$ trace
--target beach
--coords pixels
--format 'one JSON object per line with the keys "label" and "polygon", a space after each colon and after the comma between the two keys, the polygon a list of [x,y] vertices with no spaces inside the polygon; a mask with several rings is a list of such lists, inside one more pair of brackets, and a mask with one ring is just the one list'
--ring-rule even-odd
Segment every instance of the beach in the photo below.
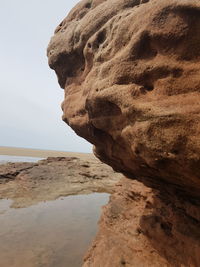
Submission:
{"label": "beach", "polygon": [[0,146],[0,155],[1,155],[20,156],[44,158],[51,157],[80,157],[83,159],[91,159],[95,158],[93,154],[91,153],[86,153],[70,152],[62,151],[48,150],[34,149],[24,148],[12,147]]}

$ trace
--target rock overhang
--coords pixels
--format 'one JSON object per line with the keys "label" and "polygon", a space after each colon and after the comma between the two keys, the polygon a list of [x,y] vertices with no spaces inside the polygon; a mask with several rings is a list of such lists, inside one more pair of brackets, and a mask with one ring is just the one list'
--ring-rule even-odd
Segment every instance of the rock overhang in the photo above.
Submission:
{"label": "rock overhang", "polygon": [[200,174],[199,170],[200,162],[200,105],[198,100],[200,96],[199,62],[200,56],[200,1],[157,0],[145,1],[118,0],[104,1],[93,1],[81,1],[70,13],[57,28],[48,48],[49,64],[56,72],[61,87],[65,89],[65,99],[63,105],[63,118],[78,134],[94,144],[96,156],[114,168],[144,182],[151,186],[155,186],[159,183],[172,185],[197,198],[200,187]]}

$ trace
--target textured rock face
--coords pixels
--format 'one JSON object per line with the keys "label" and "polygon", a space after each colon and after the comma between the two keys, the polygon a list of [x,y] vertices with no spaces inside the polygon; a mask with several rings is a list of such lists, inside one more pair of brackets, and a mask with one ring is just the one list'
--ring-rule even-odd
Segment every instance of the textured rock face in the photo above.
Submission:
{"label": "textured rock face", "polygon": [[160,190],[151,189],[146,187],[141,183],[125,178],[118,184],[116,191],[111,197],[109,204],[104,207],[103,213],[100,222],[100,230],[90,249],[85,257],[85,262],[84,267],[108,267],[112,266],[119,267],[127,266],[134,267],[200,267],[200,214],[199,201],[192,201],[174,193],[173,189],[167,188],[165,193],[160,193]]}
{"label": "textured rock face", "polygon": [[64,121],[72,127],[76,133],[93,143],[96,156],[131,179],[124,178],[118,186],[108,205],[104,209],[100,224],[100,231],[85,259],[85,267],[134,266],[170,266],[177,267],[200,266],[200,196],[200,101],[200,0],[182,0],[94,0],[92,1],[81,1],[70,13],[57,28],[48,48],[49,64],[56,72],[60,86],[65,89],[65,98],[62,105]]}
{"label": "textured rock face", "polygon": [[101,160],[109,164],[115,169],[125,173],[144,182],[148,185],[156,187],[158,182],[168,183],[197,196],[200,188],[200,176],[199,172],[200,160],[200,119],[199,115],[200,107],[200,75],[200,2],[188,0],[153,0],[149,1],[129,0],[94,0],[92,1],[81,1],[70,13],[57,28],[48,48],[49,66],[56,71],[60,85],[65,91],[65,99],[62,105],[64,114],[62,119],[71,126],[77,134],[83,137],[93,144],[95,153]]}

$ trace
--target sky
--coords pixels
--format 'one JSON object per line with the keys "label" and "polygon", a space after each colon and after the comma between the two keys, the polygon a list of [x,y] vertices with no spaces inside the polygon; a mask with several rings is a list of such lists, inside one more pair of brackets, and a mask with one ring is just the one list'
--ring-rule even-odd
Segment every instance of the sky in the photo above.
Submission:
{"label": "sky", "polygon": [[46,54],[46,49],[50,39],[56,27],[64,18],[74,5],[80,1],[74,0],[36,0],[32,1],[22,0],[15,1],[11,0],[0,0],[0,33],[1,37],[0,48],[0,146],[8,146],[32,148],[56,150],[80,152],[92,152],[92,145],[76,135],[61,119],[62,113],[60,106],[63,99],[64,91],[59,87],[55,73],[48,66]]}

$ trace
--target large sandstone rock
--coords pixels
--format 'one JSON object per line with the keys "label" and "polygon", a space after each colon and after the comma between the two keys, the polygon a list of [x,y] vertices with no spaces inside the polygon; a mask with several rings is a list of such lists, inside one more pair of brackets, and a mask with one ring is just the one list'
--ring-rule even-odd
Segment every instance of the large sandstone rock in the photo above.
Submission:
{"label": "large sandstone rock", "polygon": [[81,1],[70,13],[57,28],[48,48],[49,64],[56,71],[60,85],[65,91],[65,99],[62,105],[64,114],[62,119],[74,129],[76,133],[94,144],[95,154],[103,161],[109,164],[117,170],[124,172],[153,186],[162,181],[173,184],[191,194],[199,195],[200,181],[199,167],[200,163],[200,101],[200,62],[200,2],[196,0],[153,0],[149,1],[129,0],[95,0],[91,1]]}
{"label": "large sandstone rock", "polygon": [[116,191],[111,197],[109,204],[104,207],[103,213],[100,222],[100,229],[98,234],[90,249],[85,257],[85,262],[84,267],[185,267],[200,267],[200,201],[189,200],[177,194],[172,189],[167,188],[165,193],[158,190],[148,188],[139,182],[124,178],[118,185]]}
{"label": "large sandstone rock", "polygon": [[48,48],[49,65],[56,72],[60,86],[65,89],[65,98],[62,105],[64,121],[72,127],[76,133],[94,144],[94,151],[97,157],[132,179],[136,179],[143,183],[139,185],[134,180],[123,180],[122,185],[111,199],[102,216],[99,234],[86,259],[85,266],[149,266],[200,266],[200,233],[200,201],[200,100],[200,0],[192,0],[82,0],[68,15],[57,28]]}

